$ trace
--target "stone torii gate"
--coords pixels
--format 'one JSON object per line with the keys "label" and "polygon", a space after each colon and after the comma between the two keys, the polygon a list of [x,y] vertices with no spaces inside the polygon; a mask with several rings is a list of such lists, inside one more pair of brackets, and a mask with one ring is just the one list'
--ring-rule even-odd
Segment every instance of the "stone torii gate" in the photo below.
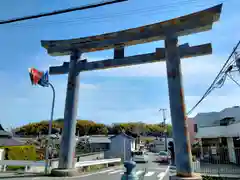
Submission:
{"label": "stone torii gate", "polygon": [[[222,8],[222,4],[191,14],[166,21],[140,27],[111,33],[75,39],[50,41],[41,41],[42,46],[47,49],[48,53],[52,56],[70,55],[70,62],[65,62],[60,66],[50,67],[50,75],[68,74],[67,94],[66,97],[64,119],[64,126],[61,144],[59,168],[67,172],[74,168],[73,163],[73,156],[75,152],[75,139],[76,121],[80,76],[80,72],[87,71],[107,69],[140,64],[166,61],[170,106],[174,142],[175,146],[176,168],[177,176],[186,177],[193,177],[191,153],[191,149],[189,141],[189,137],[187,129],[185,108],[183,91],[181,81],[182,77],[181,72],[180,58],[185,58],[211,54],[212,52],[211,43],[194,46],[189,46],[188,44],[178,45],[178,36],[182,36],[205,31],[211,30],[213,23],[219,20]],[[165,40],[165,48],[158,48],[152,53],[124,57],[124,47],[159,40]],[[83,53],[98,51],[107,49],[114,49],[114,58],[92,62],[88,62],[86,59],[82,60],[80,58]]]}

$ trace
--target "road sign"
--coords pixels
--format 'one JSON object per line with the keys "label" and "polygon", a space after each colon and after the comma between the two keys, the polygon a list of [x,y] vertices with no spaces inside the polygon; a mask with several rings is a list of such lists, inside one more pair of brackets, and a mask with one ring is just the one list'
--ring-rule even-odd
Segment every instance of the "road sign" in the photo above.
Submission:
{"label": "road sign", "polygon": [[39,81],[38,83],[40,86],[47,87],[49,86],[49,77],[48,73],[49,75],[48,71],[46,71]]}

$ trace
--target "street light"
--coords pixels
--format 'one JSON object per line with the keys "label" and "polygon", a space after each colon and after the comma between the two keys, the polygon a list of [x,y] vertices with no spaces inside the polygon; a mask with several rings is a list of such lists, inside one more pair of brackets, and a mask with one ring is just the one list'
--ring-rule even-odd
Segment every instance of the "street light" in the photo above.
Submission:
{"label": "street light", "polygon": [[52,105],[51,110],[51,114],[49,124],[48,134],[47,139],[47,144],[45,148],[45,174],[49,173],[48,172],[49,158],[49,150],[50,142],[50,138],[52,131],[52,126],[54,110],[55,102],[55,91],[54,87],[49,81],[48,76],[48,72],[44,72],[46,73],[36,70],[38,69],[33,68],[29,68],[29,72],[30,78],[32,85],[39,85],[43,87],[51,87],[53,94]]}

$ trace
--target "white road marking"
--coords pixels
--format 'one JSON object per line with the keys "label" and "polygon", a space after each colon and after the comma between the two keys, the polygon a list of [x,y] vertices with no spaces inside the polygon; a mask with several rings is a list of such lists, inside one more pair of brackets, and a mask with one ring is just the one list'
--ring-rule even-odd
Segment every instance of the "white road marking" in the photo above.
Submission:
{"label": "white road marking", "polygon": [[138,175],[144,172],[145,171],[140,170],[136,172],[136,175]]}
{"label": "white road marking", "polygon": [[124,171],[122,170],[117,170],[115,171],[109,172],[109,174],[113,174]]}
{"label": "white road marking", "polygon": [[163,179],[169,171],[169,165],[168,167],[165,171],[165,172],[158,173],[160,174],[156,177],[158,177],[158,180],[163,180]]}
{"label": "white road marking", "polygon": [[156,173],[154,172],[148,172],[144,175],[147,176],[151,176]]}
{"label": "white road marking", "polygon": [[158,170],[165,170],[169,167],[159,167],[155,168],[147,168],[149,169],[153,170],[151,169]]}
{"label": "white road marking", "polygon": [[108,170],[97,172],[87,174],[83,175],[70,177],[65,177],[68,179],[76,178],[87,177],[93,175],[106,173],[112,171],[116,169],[108,169]]}
{"label": "white road marking", "polygon": [[160,180],[163,176],[164,178],[165,173],[166,172],[162,172],[157,175],[157,176]]}

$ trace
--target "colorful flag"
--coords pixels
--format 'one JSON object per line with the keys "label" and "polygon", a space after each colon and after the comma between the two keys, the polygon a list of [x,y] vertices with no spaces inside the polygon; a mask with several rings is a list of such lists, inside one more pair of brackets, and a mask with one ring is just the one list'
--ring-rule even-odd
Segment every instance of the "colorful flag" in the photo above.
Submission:
{"label": "colorful flag", "polygon": [[43,72],[41,72],[34,68],[29,68],[29,73],[32,84],[36,85],[36,83],[37,85],[39,81],[42,77],[43,76]]}
{"label": "colorful flag", "polygon": [[36,85],[38,84],[44,87],[47,87],[49,84],[48,71],[45,72],[45,73],[42,71],[38,71],[37,69],[33,68],[29,68],[29,73],[32,85]]}

